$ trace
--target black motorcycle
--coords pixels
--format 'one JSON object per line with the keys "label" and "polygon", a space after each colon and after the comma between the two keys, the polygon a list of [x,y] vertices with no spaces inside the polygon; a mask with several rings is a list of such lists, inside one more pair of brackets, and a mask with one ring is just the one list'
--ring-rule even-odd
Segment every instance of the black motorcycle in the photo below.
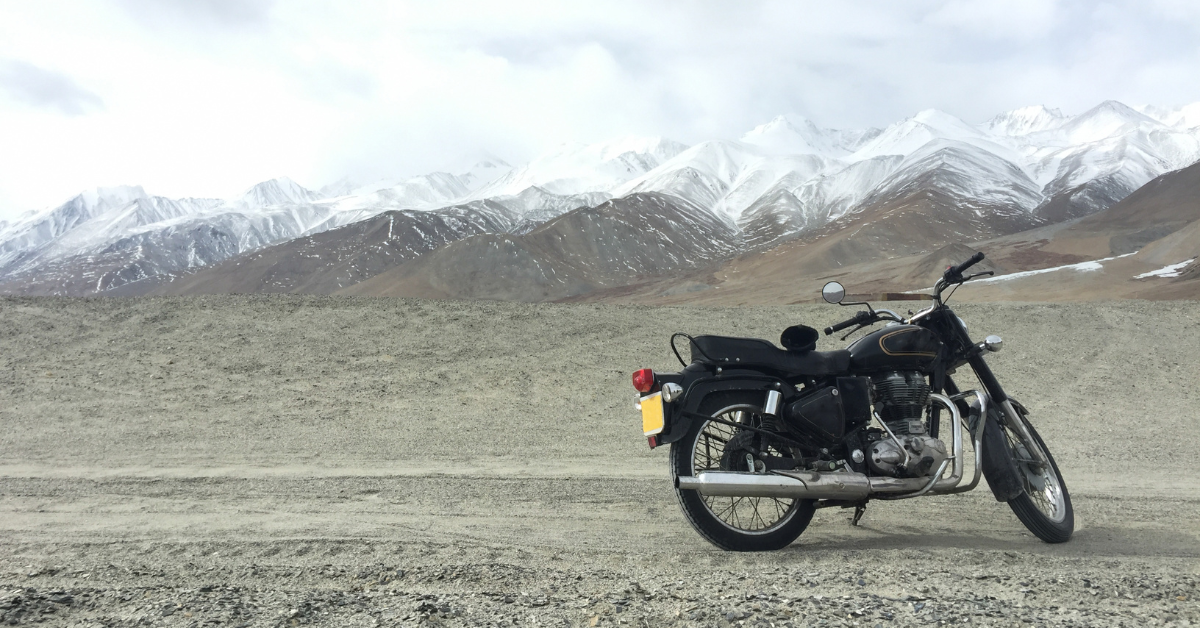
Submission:
{"label": "black motorcycle", "polygon": [[[1007,502],[1023,524],[1046,543],[1067,542],[1075,525],[1068,490],[1050,452],[1030,422],[1028,409],[1006,393],[983,358],[1003,346],[998,335],[973,343],[963,322],[945,303],[959,285],[990,272],[963,276],[965,271],[985,257],[979,252],[966,263],[948,268],[930,295],[889,294],[884,299],[929,299],[933,305],[907,318],[864,302],[846,303],[845,289],[837,282],[826,283],[821,295],[832,304],[866,306],[853,317],[824,330],[827,335],[853,327],[843,338],[880,321],[887,325],[854,341],[845,351],[816,352],[817,330],[801,325],[790,327],[781,334],[782,349],[763,339],[673,334],[670,345],[684,367],[679,373],[658,373],[643,368],[632,375],[649,447],[670,444],[670,465],[677,498],[687,519],[704,538],[727,551],[760,551],[784,548],[805,530],[818,507],[855,508],[853,523],[857,525],[870,500],[893,500],[971,491],[984,476],[997,500]],[[964,364],[972,367],[982,389],[961,390],[952,377]],[[970,480],[965,482],[965,440],[969,440],[974,453]],[[684,361],[675,344],[680,337],[689,340],[691,363]],[[949,427],[948,443],[940,433]]]}

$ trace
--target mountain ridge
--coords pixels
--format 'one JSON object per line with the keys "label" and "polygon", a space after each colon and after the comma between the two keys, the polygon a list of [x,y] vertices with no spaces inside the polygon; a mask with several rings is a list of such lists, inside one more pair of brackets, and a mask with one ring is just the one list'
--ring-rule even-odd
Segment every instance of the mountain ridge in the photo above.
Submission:
{"label": "mountain ridge", "polygon": [[[489,234],[521,236],[573,211],[640,195],[665,195],[686,206],[699,207],[722,223],[716,231],[737,233],[739,251],[760,250],[797,238],[813,238],[851,224],[906,211],[943,216],[927,226],[941,238],[993,235],[1085,217],[1111,207],[1149,180],[1200,160],[1200,103],[1178,107],[1131,107],[1107,100],[1076,116],[1038,105],[1007,111],[975,126],[940,110],[928,109],[880,129],[844,130],[824,128],[805,118],[779,116],[733,140],[712,140],[689,146],[661,137],[622,137],[592,144],[565,144],[515,168],[493,154],[476,155],[436,172],[360,186],[345,180],[313,192],[285,177],[258,183],[234,199],[166,199],[132,186],[83,193],[63,204],[0,224],[0,291],[39,294],[98,294],[157,276],[181,276],[260,249],[338,229],[394,211],[427,211],[480,202]],[[896,248],[942,245],[917,239]]]}

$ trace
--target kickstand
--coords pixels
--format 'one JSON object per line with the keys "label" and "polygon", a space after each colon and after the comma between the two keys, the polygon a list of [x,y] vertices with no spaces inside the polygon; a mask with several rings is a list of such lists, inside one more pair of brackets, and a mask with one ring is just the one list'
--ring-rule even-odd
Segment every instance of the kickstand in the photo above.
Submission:
{"label": "kickstand", "polygon": [[855,510],[852,521],[852,526],[859,526],[860,521],[865,512],[866,508],[866,504],[862,503],[855,506]]}

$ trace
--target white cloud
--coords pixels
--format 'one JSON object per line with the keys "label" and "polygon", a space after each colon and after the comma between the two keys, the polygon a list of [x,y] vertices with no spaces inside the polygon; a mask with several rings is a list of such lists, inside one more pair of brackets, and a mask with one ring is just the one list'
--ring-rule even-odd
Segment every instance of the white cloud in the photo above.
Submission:
{"label": "white cloud", "polygon": [[991,42],[1002,41],[1035,41],[1052,33],[1059,24],[1060,5],[1042,0],[953,0],[937,7],[926,16],[926,22],[938,28],[953,29],[965,34]]}
{"label": "white cloud", "polygon": [[51,1],[0,4],[0,58],[52,72],[59,87],[0,99],[0,218],[58,201],[88,186],[130,183],[164,195],[229,196],[267,177],[286,175],[313,187],[348,173],[362,178],[425,172],[461,153],[484,148],[516,162],[565,141],[594,141],[625,133],[660,134],[685,142],[737,135],[779,113],[796,113],[835,127],[883,125],[933,106],[977,123],[999,111],[1028,104],[1045,104],[1076,113],[1109,98],[1135,103],[1177,104],[1200,100],[1200,13],[1188,2],[1118,3],[950,1],[825,3],[821,2],[686,3],[673,1],[580,3],[239,1],[129,0],[79,2]]}
{"label": "white cloud", "polygon": [[98,96],[81,87],[70,77],[60,73],[44,69],[23,61],[11,60],[0,60],[0,92],[15,102],[39,108],[52,110],[70,116],[84,115],[89,112],[103,109],[104,103]]}

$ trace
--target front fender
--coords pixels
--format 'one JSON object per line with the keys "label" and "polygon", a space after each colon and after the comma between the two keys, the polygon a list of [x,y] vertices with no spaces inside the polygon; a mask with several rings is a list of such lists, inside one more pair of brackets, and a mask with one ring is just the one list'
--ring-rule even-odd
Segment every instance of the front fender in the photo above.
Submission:
{"label": "front fender", "polygon": [[996,500],[1000,502],[1008,502],[1022,494],[1025,490],[1019,471],[1007,444],[1007,440],[999,424],[1000,414],[992,407],[985,419],[981,454],[982,470]]}
{"label": "front fender", "polygon": [[694,422],[698,420],[697,415],[705,414],[706,402],[720,394],[735,391],[762,392],[763,397],[760,403],[764,403],[766,393],[771,390],[778,390],[785,400],[794,397],[796,393],[794,387],[781,379],[754,371],[726,371],[715,375],[709,374],[684,383],[684,396],[668,406],[666,428],[660,436],[659,443],[666,444],[678,441],[684,437]]}

